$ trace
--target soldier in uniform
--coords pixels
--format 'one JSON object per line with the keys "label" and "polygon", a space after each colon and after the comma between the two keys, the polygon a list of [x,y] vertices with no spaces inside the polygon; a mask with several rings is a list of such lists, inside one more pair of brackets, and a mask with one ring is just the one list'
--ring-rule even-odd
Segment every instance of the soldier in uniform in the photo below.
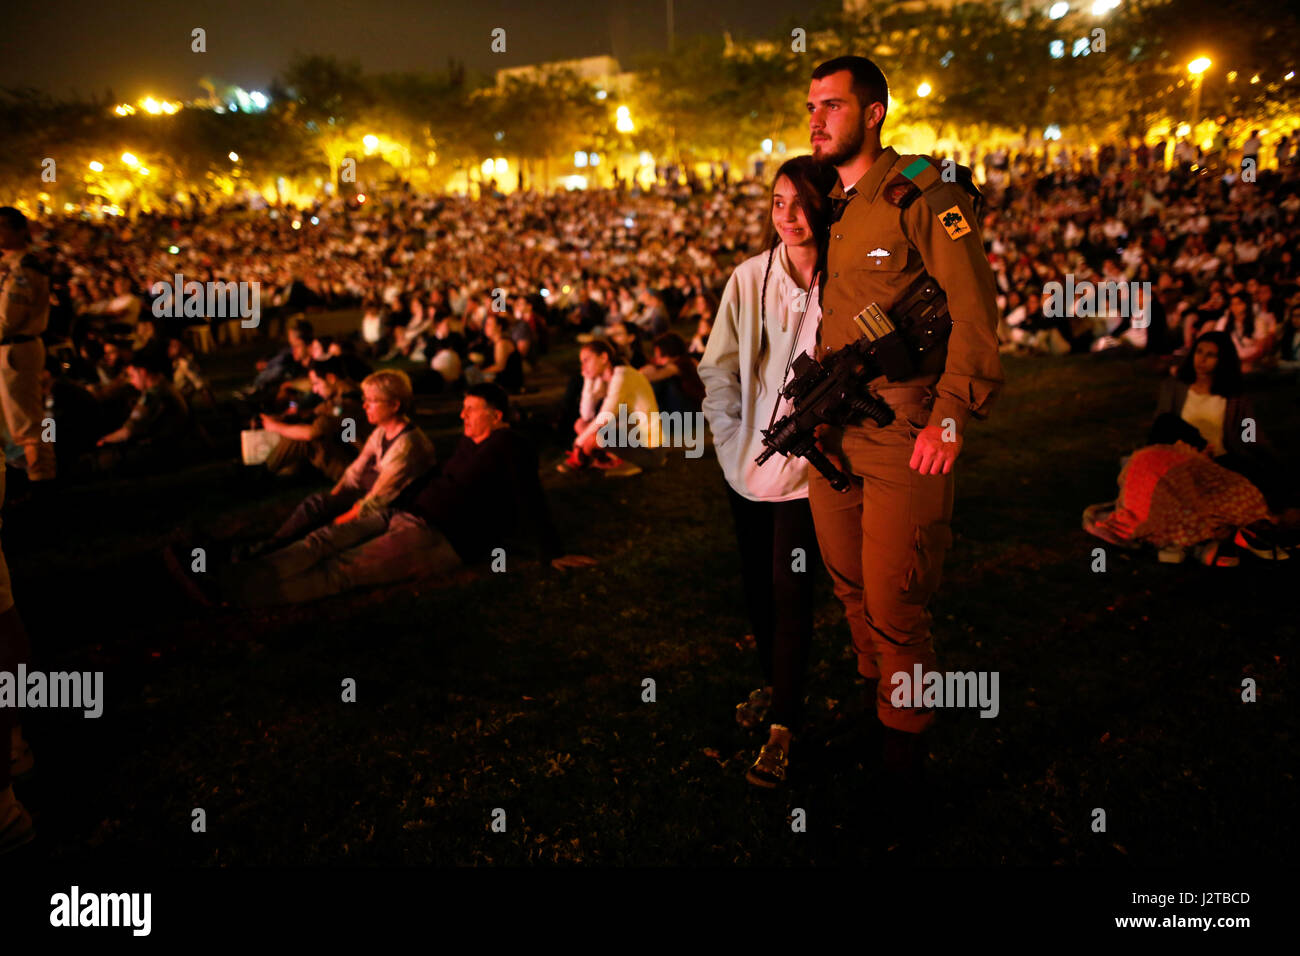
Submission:
{"label": "soldier in uniform", "polygon": [[55,457],[53,444],[42,440],[42,422],[44,410],[41,375],[45,362],[45,349],[40,337],[46,328],[49,312],[49,270],[30,249],[31,238],[28,222],[23,213],[12,207],[0,207],[0,410],[11,439],[23,447],[29,479],[34,482],[53,479],[55,475]]}
{"label": "soldier in uniform", "polygon": [[[15,442],[23,444],[32,480],[54,477],[53,446],[40,441],[40,420],[44,406],[41,379],[44,366],[44,348],[38,336],[45,329],[49,308],[48,274],[28,252],[30,235],[26,218],[18,209],[0,207],[0,403],[6,424]],[[19,729],[17,710],[0,707],[0,856],[14,850],[35,838],[31,816],[13,794],[12,778],[30,768],[31,756]],[[0,670],[15,673],[18,665],[30,662],[30,644],[13,597],[8,566],[0,549]],[[0,461],[0,509],[5,499],[5,468]]]}
{"label": "soldier in uniform", "polygon": [[877,66],[864,57],[847,56],[827,61],[814,71],[807,104],[814,157],[835,167],[840,177],[830,194],[835,206],[824,276],[819,350],[843,348],[859,337],[852,318],[874,301],[887,313],[924,271],[945,290],[953,326],[945,345],[932,348],[919,362],[911,379],[890,382],[881,374],[869,384],[870,391],[894,409],[894,420],[883,428],[870,421],[842,428],[819,427],[820,446],[853,478],[848,492],[836,492],[817,469],[810,469],[810,499],[820,548],[849,622],[860,673],[869,683],[883,730],[883,764],[900,787],[917,787],[925,754],[920,735],[933,719],[932,709],[893,706],[894,674],[936,670],[927,604],[939,584],[943,561],[950,544],[955,464],[969,420],[984,418],[1003,381],[998,348],[995,282],[981,239],[965,167],[950,166],[951,175],[931,159],[882,148],[880,134],[888,103],[887,82]]}

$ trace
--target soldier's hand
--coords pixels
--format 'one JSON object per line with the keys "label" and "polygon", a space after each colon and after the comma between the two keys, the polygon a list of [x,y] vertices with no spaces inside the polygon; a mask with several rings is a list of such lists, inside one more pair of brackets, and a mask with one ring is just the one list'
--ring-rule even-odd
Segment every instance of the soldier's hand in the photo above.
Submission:
{"label": "soldier's hand", "polygon": [[944,429],[937,425],[925,427],[917,436],[909,466],[923,475],[949,474],[961,448],[962,440],[959,434],[954,435],[954,441],[943,441]]}
{"label": "soldier's hand", "polygon": [[835,430],[829,424],[823,423],[817,425],[814,429],[815,447],[829,458],[843,473],[852,475],[850,466],[843,452],[840,442],[843,434]]}

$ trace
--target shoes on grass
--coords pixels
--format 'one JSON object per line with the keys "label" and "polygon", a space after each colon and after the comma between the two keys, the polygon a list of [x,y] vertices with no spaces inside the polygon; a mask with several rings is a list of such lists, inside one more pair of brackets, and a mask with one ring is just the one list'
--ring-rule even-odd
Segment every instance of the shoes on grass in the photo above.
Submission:
{"label": "shoes on grass", "polygon": [[557,471],[561,473],[573,473],[586,467],[589,461],[584,455],[575,448],[571,450],[564,460],[557,465]]}
{"label": "shoes on grass", "polygon": [[747,730],[752,730],[760,726],[765,722],[771,703],[771,692],[765,688],[760,688],[752,691],[747,700],[736,706],[736,719],[739,726]]}
{"label": "shoes on grass", "polygon": [[1242,528],[1237,531],[1232,544],[1261,559],[1274,561],[1287,560],[1291,557],[1288,551],[1258,531],[1247,528]]}
{"label": "shoes on grass", "polygon": [[603,458],[593,459],[592,467],[602,472],[607,477],[628,477],[642,473],[642,468],[613,454],[606,454]]}
{"label": "shoes on grass", "polygon": [[785,784],[789,762],[789,754],[787,748],[778,743],[770,742],[762,747],[758,757],[746,774],[747,781],[756,786],[767,789],[774,789]]}

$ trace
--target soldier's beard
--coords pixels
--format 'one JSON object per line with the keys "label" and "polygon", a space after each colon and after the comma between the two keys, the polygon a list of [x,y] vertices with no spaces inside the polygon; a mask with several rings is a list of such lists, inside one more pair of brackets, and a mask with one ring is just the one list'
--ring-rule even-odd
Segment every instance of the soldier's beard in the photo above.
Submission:
{"label": "soldier's beard", "polygon": [[838,143],[822,144],[820,149],[814,146],[814,160],[833,166],[837,166],[846,164],[861,151],[865,141],[865,125],[859,115],[859,124]]}

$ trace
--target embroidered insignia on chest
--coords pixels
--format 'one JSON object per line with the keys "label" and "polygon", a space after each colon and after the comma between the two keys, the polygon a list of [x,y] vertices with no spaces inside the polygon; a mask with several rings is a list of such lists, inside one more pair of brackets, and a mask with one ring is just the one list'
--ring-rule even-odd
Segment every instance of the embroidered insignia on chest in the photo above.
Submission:
{"label": "embroidered insignia on chest", "polygon": [[953,205],[938,216],[941,223],[952,240],[956,240],[971,232],[971,228],[957,205]]}
{"label": "embroidered insignia on chest", "polygon": [[881,247],[872,250],[868,253],[868,257],[887,257],[892,254],[888,251]]}

